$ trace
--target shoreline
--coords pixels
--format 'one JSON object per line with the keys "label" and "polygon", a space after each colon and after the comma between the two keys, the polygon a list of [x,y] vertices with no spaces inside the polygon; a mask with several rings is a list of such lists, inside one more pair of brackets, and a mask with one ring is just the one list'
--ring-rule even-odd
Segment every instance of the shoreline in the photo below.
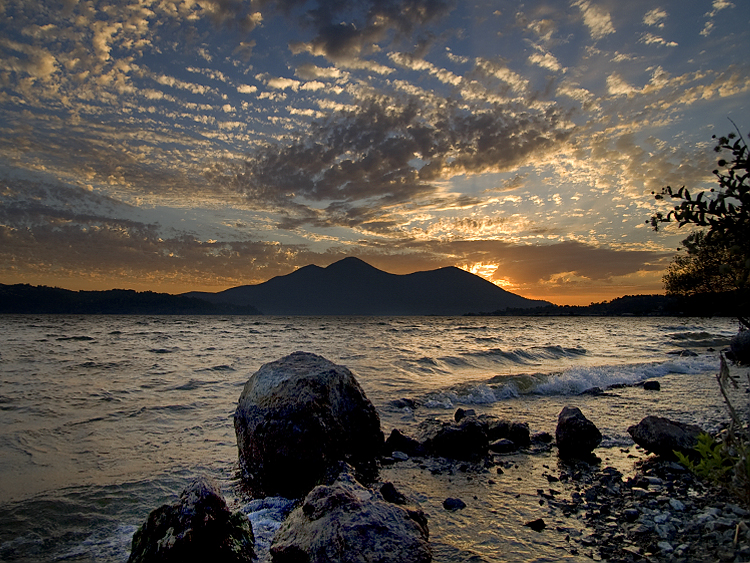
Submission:
{"label": "shoreline", "polygon": [[[429,519],[431,539],[440,553],[446,540],[456,541],[455,530],[461,520],[470,521],[481,517],[488,534],[498,534],[492,550],[508,549],[516,540],[525,545],[531,561],[557,552],[560,560],[631,562],[745,561],[750,559],[750,512],[730,493],[697,478],[681,465],[651,455],[636,445],[629,448],[597,448],[594,452],[599,462],[567,461],[558,458],[556,447],[495,456],[479,462],[467,462],[438,458],[414,457],[382,467],[380,480],[393,482],[402,493],[416,498]],[[467,537],[466,554],[476,562],[498,560]],[[466,508],[451,511],[442,506],[443,499],[435,491],[447,498],[460,498]],[[430,481],[438,484],[431,493]],[[500,539],[508,532],[515,536]],[[434,562],[446,561],[437,555]]]}

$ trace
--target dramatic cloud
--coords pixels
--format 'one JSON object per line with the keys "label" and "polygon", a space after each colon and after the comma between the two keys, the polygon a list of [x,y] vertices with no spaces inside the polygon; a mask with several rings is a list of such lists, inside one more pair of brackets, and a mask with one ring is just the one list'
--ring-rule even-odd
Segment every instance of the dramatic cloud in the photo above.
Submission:
{"label": "dramatic cloud", "polygon": [[436,182],[460,175],[507,171],[522,164],[538,151],[553,151],[570,136],[564,117],[554,110],[536,111],[510,106],[491,106],[483,110],[475,106],[471,112],[454,105],[426,108],[421,100],[399,100],[381,97],[367,100],[357,109],[314,124],[304,138],[285,146],[273,145],[258,151],[231,176],[231,168],[220,173],[215,180],[227,182],[242,193],[256,208],[285,210],[290,213],[302,212],[303,202],[320,202],[328,206],[314,213],[304,211],[310,221],[354,226],[369,221],[383,210],[404,203],[432,207],[438,191]]}
{"label": "dramatic cloud", "polygon": [[400,273],[455,264],[524,295],[578,302],[660,289],[660,275],[685,231],[674,228],[655,235],[644,222],[658,206],[649,193],[669,184],[700,190],[713,185],[711,134],[727,134],[735,122],[743,133],[750,94],[750,65],[740,45],[748,44],[750,5],[722,0],[696,4],[666,0],[656,5],[580,0],[565,3],[501,0],[461,3],[450,0],[204,0],[4,1],[0,8],[0,282],[25,281],[70,287],[134,287],[166,290],[215,289],[264,280],[312,262],[325,265],[347,255],[357,255],[386,270]]}

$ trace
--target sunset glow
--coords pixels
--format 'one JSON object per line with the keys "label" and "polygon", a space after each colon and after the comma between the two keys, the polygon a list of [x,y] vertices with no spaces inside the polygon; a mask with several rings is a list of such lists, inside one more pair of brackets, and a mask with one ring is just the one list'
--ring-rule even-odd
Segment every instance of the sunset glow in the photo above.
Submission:
{"label": "sunset glow", "polygon": [[704,189],[712,186],[715,163],[711,135],[750,128],[749,4],[745,2],[558,2],[362,0],[355,2],[264,0],[250,2],[137,0],[27,2],[7,0],[0,11],[0,283],[35,283],[75,289],[129,288],[173,292],[220,289],[263,281],[311,263],[323,266],[354,255],[383,270],[400,274],[455,265],[523,296],[567,304],[587,304],[628,294],[661,292],[661,277],[686,231],[651,232],[645,222],[658,207],[650,193],[667,185]]}

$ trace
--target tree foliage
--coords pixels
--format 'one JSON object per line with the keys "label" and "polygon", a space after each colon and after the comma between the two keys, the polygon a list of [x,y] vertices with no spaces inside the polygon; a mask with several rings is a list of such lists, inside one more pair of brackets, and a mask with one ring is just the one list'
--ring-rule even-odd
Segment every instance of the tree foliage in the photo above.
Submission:
{"label": "tree foliage", "polygon": [[[689,295],[735,291],[740,299],[746,300],[750,270],[750,154],[746,140],[740,135],[732,133],[724,137],[720,137],[714,150],[729,155],[718,160],[718,169],[712,171],[718,182],[718,187],[692,195],[684,186],[676,190],[669,186],[654,196],[658,200],[669,198],[678,202],[668,213],[658,212],[648,221],[657,231],[662,223],[676,222],[679,227],[691,225],[702,229],[692,233],[681,243],[687,253],[676,256],[664,277],[665,288],[668,294],[679,295]],[[744,309],[748,303],[737,304]]]}
{"label": "tree foliage", "polygon": [[696,295],[710,293],[726,293],[736,290],[737,286],[735,282],[737,274],[727,270],[732,262],[732,256],[729,250],[721,243],[714,240],[708,240],[705,231],[695,231],[680,243],[685,250],[686,254],[679,254],[675,256],[663,278],[664,287],[667,294],[673,296]]}

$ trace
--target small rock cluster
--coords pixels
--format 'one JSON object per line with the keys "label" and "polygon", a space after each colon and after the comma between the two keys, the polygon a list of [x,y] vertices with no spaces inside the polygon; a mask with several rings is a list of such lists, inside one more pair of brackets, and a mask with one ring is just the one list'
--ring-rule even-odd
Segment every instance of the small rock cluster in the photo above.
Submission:
{"label": "small rock cluster", "polygon": [[514,452],[522,448],[527,448],[534,444],[548,444],[552,438],[546,433],[531,435],[528,423],[505,420],[488,415],[477,415],[473,409],[457,409],[451,422],[434,419],[423,420],[418,426],[414,437],[407,435],[399,429],[393,429],[385,443],[386,456],[381,459],[382,463],[391,463],[404,460],[411,456],[432,456],[460,460],[475,461],[493,453],[499,454]]}

